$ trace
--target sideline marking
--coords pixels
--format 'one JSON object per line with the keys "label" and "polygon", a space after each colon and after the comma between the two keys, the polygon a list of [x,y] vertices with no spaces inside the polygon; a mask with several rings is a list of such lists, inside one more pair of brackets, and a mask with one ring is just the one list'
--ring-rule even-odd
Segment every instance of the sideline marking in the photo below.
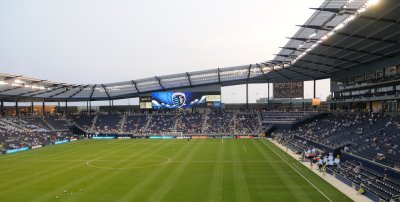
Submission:
{"label": "sideline marking", "polygon": [[218,161],[220,160],[201,160],[195,161],[197,160],[191,161],[175,161],[175,160],[170,163],[179,163],[183,162],[190,163],[268,163],[282,163],[282,161],[280,160],[252,160],[244,161],[228,160],[224,160]]}
{"label": "sideline marking", "polygon": [[327,196],[311,182],[303,175],[289,163],[280,155],[267,144],[261,139],[259,140],[265,144],[263,145],[265,145],[279,157],[288,165],[301,176],[311,185],[318,191],[327,199],[328,199],[328,201],[332,202],[332,200]]}

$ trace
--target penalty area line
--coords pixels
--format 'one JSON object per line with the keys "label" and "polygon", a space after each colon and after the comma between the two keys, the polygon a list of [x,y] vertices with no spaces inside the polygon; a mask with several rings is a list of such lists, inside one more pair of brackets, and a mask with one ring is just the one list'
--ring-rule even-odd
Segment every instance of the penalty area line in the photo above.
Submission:
{"label": "penalty area line", "polygon": [[332,200],[327,196],[319,189],[310,181],[296,169],[280,155],[266,143],[261,139],[259,140],[265,145],[279,157],[288,165],[296,172],[301,176],[311,185],[327,199],[328,199],[328,201],[332,202]]}

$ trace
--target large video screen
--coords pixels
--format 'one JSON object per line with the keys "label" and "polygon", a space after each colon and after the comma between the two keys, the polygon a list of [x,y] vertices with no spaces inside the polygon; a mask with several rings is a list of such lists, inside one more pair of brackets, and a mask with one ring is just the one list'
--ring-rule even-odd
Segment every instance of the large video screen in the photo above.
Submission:
{"label": "large video screen", "polygon": [[153,92],[152,95],[152,105],[153,109],[159,109],[166,108],[170,109],[179,108],[206,107],[221,107],[221,98],[220,94],[215,93],[193,92]]}
{"label": "large video screen", "polygon": [[304,93],[304,87],[303,82],[289,82],[287,83],[274,83],[273,86],[273,94],[274,98],[302,98]]}

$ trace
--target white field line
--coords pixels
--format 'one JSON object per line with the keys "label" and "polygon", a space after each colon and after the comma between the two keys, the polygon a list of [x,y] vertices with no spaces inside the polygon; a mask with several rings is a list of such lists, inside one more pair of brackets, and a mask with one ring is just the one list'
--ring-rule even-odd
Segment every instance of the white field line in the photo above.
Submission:
{"label": "white field line", "polygon": [[242,144],[244,151],[247,152],[246,148],[244,144]]}
{"label": "white field line", "polygon": [[328,201],[332,202],[332,200],[327,196],[319,189],[310,181],[296,169],[280,155],[267,144],[261,139],[259,140],[264,144],[279,157],[288,165],[301,176],[311,185],[327,199],[328,199]]}

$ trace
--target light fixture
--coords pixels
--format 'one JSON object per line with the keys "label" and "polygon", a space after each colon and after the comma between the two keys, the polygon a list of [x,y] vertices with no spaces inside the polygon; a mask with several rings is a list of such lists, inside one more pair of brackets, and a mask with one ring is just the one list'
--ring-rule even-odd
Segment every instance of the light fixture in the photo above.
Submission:
{"label": "light fixture", "polygon": [[312,38],[312,37],[316,36],[317,33],[315,32],[311,34],[310,34],[308,38]]}
{"label": "light fixture", "polygon": [[373,6],[378,4],[380,0],[368,0],[367,5],[369,6]]}
{"label": "light fixture", "polygon": [[[323,42],[328,39],[337,32],[343,28],[355,19],[360,15],[365,12],[368,8],[375,5],[379,3],[380,0],[368,0],[368,2],[367,2],[362,6],[353,14],[348,16],[347,18],[337,25],[334,29],[330,31],[319,39],[318,41],[308,48],[301,54],[296,58],[293,61],[292,59],[292,64],[294,64],[300,59],[305,56],[308,52],[314,49],[315,47]],[[352,0],[348,0],[347,4],[345,6],[347,7],[348,4],[352,2]]]}
{"label": "light fixture", "polygon": [[14,83],[19,84],[25,83],[25,82],[18,79],[16,79],[15,78]]}

